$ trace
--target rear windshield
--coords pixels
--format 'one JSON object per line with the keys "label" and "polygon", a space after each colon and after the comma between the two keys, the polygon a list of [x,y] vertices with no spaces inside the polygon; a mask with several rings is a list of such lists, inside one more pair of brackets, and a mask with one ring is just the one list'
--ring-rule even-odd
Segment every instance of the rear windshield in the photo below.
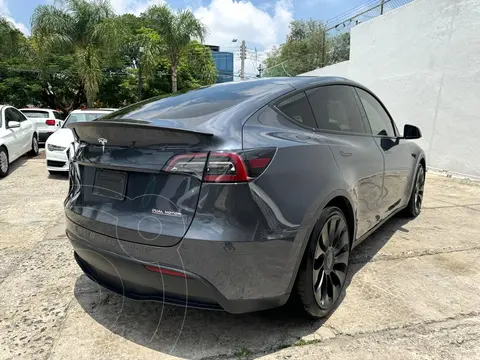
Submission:
{"label": "rear windshield", "polygon": [[31,118],[48,118],[49,116],[48,112],[47,111],[29,110],[23,110],[21,111],[26,117]]}
{"label": "rear windshield", "polygon": [[69,124],[80,122],[85,122],[94,120],[105,115],[105,113],[71,113],[64,122],[63,127],[65,127]]}
{"label": "rear windshield", "polygon": [[265,93],[278,85],[272,83],[260,82],[240,82],[236,83],[221,84],[194,90],[161,96],[126,107],[107,116],[103,119],[124,119],[145,120],[168,119],[174,120],[181,119],[198,118],[220,112],[236,105],[251,97]]}

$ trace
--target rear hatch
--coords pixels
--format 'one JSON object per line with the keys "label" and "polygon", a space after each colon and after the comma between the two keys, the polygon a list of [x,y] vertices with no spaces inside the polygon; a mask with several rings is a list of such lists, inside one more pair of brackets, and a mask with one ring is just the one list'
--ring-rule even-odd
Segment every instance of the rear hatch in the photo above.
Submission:
{"label": "rear hatch", "polygon": [[[213,134],[154,126],[146,122],[128,120],[118,122],[99,121],[69,124],[79,142],[70,175],[71,182],[69,194],[65,203],[67,215],[71,220],[96,232],[123,240],[156,246],[172,246],[178,243],[185,234],[193,219],[198,200],[207,154],[213,140]],[[181,164],[188,164],[188,170],[182,170]]]}
{"label": "rear hatch", "polygon": [[21,110],[24,115],[28,118],[35,122],[38,131],[50,132],[49,131],[53,132],[57,130],[61,122],[52,117],[49,117],[49,112],[45,110],[29,109],[24,109],[26,110]]}

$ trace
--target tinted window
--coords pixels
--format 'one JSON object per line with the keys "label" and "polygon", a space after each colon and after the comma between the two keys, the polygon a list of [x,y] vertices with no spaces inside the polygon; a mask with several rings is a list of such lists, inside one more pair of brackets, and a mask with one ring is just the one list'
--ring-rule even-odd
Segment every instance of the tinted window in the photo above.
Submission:
{"label": "tinted window", "polygon": [[[7,117],[8,117],[8,121],[13,121],[22,122],[26,120],[26,117],[19,111],[13,108],[7,108],[5,112]],[[8,115],[7,114],[8,112]]]}
{"label": "tinted window", "polygon": [[65,127],[69,124],[75,123],[78,122],[85,122],[94,120],[101,117],[105,115],[105,113],[71,113],[64,122],[63,127]]}
{"label": "tinted window", "polygon": [[277,104],[277,108],[287,115],[296,122],[303,125],[308,127],[315,128],[316,126],[315,120],[309,103],[305,93],[301,92],[290,97],[284,100]]}
{"label": "tinted window", "polygon": [[52,112],[54,113],[55,119],[61,120],[65,120],[65,119],[64,115],[56,111]]}
{"label": "tinted window", "polygon": [[11,121],[18,121],[15,118],[14,114],[11,108],[7,108],[4,113],[5,115],[5,123],[7,127],[9,123]]}
{"label": "tinted window", "polygon": [[332,86],[324,86],[308,90],[307,94],[314,113],[318,128],[324,130],[330,130],[364,134],[366,132],[361,113],[354,96],[353,89],[348,86],[336,85]]}
{"label": "tinted window", "polygon": [[365,91],[357,88],[357,92],[360,98],[368,118],[372,131],[373,135],[379,135],[384,136],[395,137],[395,133],[390,117],[382,106],[372,95]]}
{"label": "tinted window", "polygon": [[22,113],[28,117],[29,118],[48,118],[48,113],[47,111],[29,110],[22,110]]}
{"label": "tinted window", "polygon": [[275,89],[279,89],[282,85],[260,81],[258,82],[244,82],[220,84],[213,86],[190,91],[164,95],[159,97],[140,102],[119,110],[104,119],[164,120],[191,119],[205,117],[222,111],[232,107],[252,97],[264,94]]}

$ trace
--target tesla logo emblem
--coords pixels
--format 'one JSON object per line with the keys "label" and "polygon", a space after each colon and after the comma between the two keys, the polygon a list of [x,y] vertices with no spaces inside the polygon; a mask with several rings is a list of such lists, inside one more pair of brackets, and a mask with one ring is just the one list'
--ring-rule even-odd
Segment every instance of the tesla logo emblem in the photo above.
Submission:
{"label": "tesla logo emblem", "polygon": [[98,142],[102,145],[102,151],[104,154],[105,145],[107,144],[108,140],[104,138],[98,138]]}

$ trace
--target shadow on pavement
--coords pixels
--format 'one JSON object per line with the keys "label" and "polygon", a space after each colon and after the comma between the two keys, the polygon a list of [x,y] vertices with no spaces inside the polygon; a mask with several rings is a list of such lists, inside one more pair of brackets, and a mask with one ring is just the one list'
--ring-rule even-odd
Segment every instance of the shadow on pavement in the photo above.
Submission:
{"label": "shadow on pavement", "polygon": [[19,169],[24,166],[29,159],[29,155],[25,155],[17,159],[13,162],[10,165],[9,171],[7,176],[12,174]]}
{"label": "shadow on pavement", "polygon": [[[257,353],[271,353],[295,343],[302,337],[315,333],[321,338],[333,336],[331,329],[323,326],[327,319],[312,321],[301,316],[288,304],[281,308],[256,313],[237,315],[221,312],[179,308],[148,301],[136,301],[125,299],[102,288],[82,274],[77,280],[75,287],[75,297],[85,312],[97,322],[112,332],[138,344],[165,354],[181,357],[197,359],[224,356],[230,356],[240,358],[248,358]],[[408,231],[402,228],[409,220],[394,217],[352,252],[352,261],[347,278],[346,288],[343,292],[337,306],[341,304],[356,273],[372,259],[397,231]]]}
{"label": "shadow on pavement", "polygon": [[69,179],[69,177],[68,172],[58,172],[56,173],[49,173],[48,176],[49,179],[63,181],[68,181]]}

